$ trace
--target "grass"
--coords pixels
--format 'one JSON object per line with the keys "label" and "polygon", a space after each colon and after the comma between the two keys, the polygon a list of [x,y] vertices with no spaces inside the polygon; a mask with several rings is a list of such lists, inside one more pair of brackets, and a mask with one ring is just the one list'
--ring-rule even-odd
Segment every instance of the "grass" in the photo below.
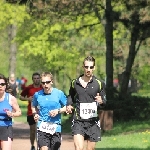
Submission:
{"label": "grass", "polygon": [[28,102],[26,101],[22,101],[18,99],[18,103],[21,109],[22,113],[22,115],[18,117],[15,117],[14,120],[15,122],[19,122],[26,123],[27,121],[26,122],[27,118],[26,120],[27,116],[26,118],[27,106]]}
{"label": "grass", "polygon": [[71,124],[72,122],[71,115],[62,114],[62,133],[66,133],[71,134]]}
{"label": "grass", "polygon": [[114,122],[113,129],[108,131],[103,131],[103,136],[115,135],[122,134],[127,133],[125,134],[131,133],[140,132],[150,129],[150,123],[149,119],[148,121],[141,121],[143,122],[139,121],[132,121],[132,120],[128,122]]}
{"label": "grass", "polygon": [[102,132],[102,140],[96,144],[96,150],[134,150],[144,150],[142,149],[149,150],[150,148],[150,121],[132,121],[128,122],[120,122],[114,123],[114,126],[112,130],[108,131]]}
{"label": "grass", "polygon": [[149,150],[150,148],[150,130],[146,130],[145,132],[142,132],[127,134],[114,135],[106,136],[102,137],[102,141],[98,142],[96,146],[96,150],[118,150],[116,149],[121,150],[143,150],[141,149]]}

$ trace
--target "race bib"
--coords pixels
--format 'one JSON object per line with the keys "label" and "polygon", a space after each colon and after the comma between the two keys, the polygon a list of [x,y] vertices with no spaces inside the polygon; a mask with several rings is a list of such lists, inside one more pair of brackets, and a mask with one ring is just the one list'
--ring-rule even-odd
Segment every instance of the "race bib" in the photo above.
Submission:
{"label": "race bib", "polygon": [[97,117],[97,107],[96,102],[92,102],[94,103],[80,103],[80,117],[83,119],[87,119],[95,117]]}
{"label": "race bib", "polygon": [[39,130],[43,132],[50,133],[52,135],[56,132],[57,126],[57,124],[46,122],[41,122],[40,127],[39,125]]}

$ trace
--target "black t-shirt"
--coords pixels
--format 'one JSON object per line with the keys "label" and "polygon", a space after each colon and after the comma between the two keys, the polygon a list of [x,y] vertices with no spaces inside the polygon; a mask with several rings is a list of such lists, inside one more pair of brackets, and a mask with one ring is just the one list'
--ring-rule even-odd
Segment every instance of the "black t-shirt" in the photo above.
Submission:
{"label": "black t-shirt", "polygon": [[95,102],[95,95],[96,97],[97,93],[100,93],[101,98],[102,96],[103,103],[102,105],[97,103],[97,108],[100,108],[101,106],[106,104],[106,99],[105,88],[105,84],[99,80],[94,76],[92,78],[85,88],[82,86],[79,80],[79,79],[82,75],[80,77],[72,81],[71,84],[69,92],[69,95],[67,101],[67,105],[73,105],[73,103],[75,107],[74,118],[75,119],[80,119],[80,103],[90,103]]}

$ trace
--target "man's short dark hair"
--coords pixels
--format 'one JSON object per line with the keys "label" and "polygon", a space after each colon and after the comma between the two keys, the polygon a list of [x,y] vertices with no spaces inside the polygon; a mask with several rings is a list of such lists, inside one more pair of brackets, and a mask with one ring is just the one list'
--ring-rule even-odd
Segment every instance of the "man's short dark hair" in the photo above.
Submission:
{"label": "man's short dark hair", "polygon": [[95,60],[92,56],[88,56],[84,59],[83,64],[84,66],[85,61],[89,61],[94,62],[94,67],[95,65]]}
{"label": "man's short dark hair", "polygon": [[37,75],[40,77],[40,73],[36,72],[32,74],[32,80],[34,76]]}

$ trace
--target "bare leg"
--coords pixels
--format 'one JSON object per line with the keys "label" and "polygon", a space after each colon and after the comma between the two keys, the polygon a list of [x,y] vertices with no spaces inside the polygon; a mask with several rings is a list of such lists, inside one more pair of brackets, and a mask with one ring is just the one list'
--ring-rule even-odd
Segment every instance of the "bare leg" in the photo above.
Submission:
{"label": "bare leg", "polygon": [[36,131],[36,124],[32,124],[34,125],[30,125],[30,141],[32,146],[34,146],[35,137]]}
{"label": "bare leg", "polygon": [[84,150],[84,137],[82,135],[78,134],[76,135],[74,135],[74,142],[75,150]]}
{"label": "bare leg", "polygon": [[48,147],[47,146],[43,146],[39,149],[42,150],[48,150]]}
{"label": "bare leg", "polygon": [[8,141],[1,141],[1,149],[4,150],[12,150],[12,139],[8,137]]}
{"label": "bare leg", "polygon": [[1,139],[0,142],[0,150],[2,150],[1,145]]}
{"label": "bare leg", "polygon": [[95,150],[95,148],[96,142],[92,142],[88,140],[87,143],[87,149],[85,150]]}

